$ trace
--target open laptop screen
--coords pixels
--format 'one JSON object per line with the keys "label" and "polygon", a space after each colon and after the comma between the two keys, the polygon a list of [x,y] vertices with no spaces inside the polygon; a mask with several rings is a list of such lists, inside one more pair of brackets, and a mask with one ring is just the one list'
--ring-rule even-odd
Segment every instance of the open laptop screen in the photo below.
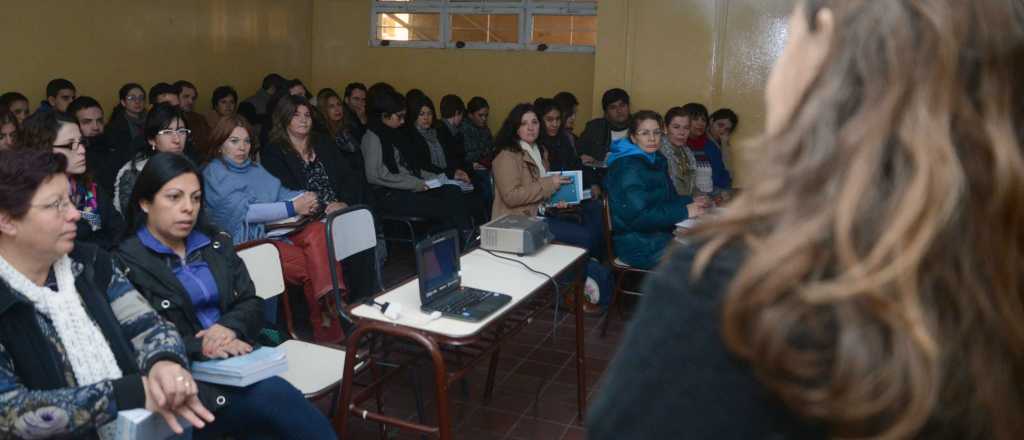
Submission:
{"label": "open laptop screen", "polygon": [[418,246],[419,272],[420,284],[425,301],[429,299],[443,288],[455,282],[458,277],[458,251],[456,239],[457,235],[451,234],[443,234],[442,236],[431,239],[429,244],[425,243]]}

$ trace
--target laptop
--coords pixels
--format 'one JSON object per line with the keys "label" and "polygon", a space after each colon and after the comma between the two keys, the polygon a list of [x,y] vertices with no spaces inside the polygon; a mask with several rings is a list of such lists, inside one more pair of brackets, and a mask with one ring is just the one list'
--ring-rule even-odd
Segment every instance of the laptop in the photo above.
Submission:
{"label": "laptop", "polygon": [[421,303],[421,310],[428,312],[439,311],[444,316],[464,321],[477,322],[487,318],[512,300],[510,295],[461,286],[459,241],[458,234],[454,229],[419,241],[415,247]]}

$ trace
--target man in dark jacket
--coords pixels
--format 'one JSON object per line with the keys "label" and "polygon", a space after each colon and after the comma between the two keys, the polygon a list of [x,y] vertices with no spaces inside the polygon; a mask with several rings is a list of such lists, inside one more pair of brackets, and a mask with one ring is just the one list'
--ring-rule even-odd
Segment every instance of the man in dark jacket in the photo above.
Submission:
{"label": "man in dark jacket", "polygon": [[579,140],[579,149],[582,162],[586,165],[592,165],[599,162],[604,162],[609,151],[612,143],[627,136],[628,126],[630,118],[630,97],[624,89],[614,88],[605,92],[602,97],[602,106],[604,113],[603,117],[597,118],[588,122]]}

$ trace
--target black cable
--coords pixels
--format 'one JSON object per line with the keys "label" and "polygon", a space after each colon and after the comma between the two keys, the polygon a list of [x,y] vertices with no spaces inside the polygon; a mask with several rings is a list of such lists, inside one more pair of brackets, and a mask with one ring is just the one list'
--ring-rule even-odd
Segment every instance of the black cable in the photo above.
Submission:
{"label": "black cable", "polygon": [[554,343],[557,335],[558,312],[560,303],[562,299],[559,292],[560,292],[559,286],[552,276],[536,270],[519,260],[500,255],[486,249],[480,248],[485,252],[498,258],[514,262],[519,264],[531,272],[541,275],[547,278],[555,288],[555,308],[553,322],[552,342]]}

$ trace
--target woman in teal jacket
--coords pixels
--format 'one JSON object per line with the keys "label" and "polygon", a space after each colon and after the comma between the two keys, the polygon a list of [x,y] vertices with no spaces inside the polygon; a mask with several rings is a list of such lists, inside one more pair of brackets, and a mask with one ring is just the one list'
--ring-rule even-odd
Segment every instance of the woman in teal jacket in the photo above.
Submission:
{"label": "woman in teal jacket", "polygon": [[703,214],[707,201],[700,196],[695,200],[687,196],[678,196],[669,178],[667,160],[659,151],[664,125],[661,116],[651,111],[642,111],[635,114],[628,131],[628,137],[615,142],[607,159],[609,168],[605,183],[607,187],[614,233],[614,244],[617,257],[631,266],[644,269],[651,269],[659,262],[668,243],[672,240],[675,223]]}

